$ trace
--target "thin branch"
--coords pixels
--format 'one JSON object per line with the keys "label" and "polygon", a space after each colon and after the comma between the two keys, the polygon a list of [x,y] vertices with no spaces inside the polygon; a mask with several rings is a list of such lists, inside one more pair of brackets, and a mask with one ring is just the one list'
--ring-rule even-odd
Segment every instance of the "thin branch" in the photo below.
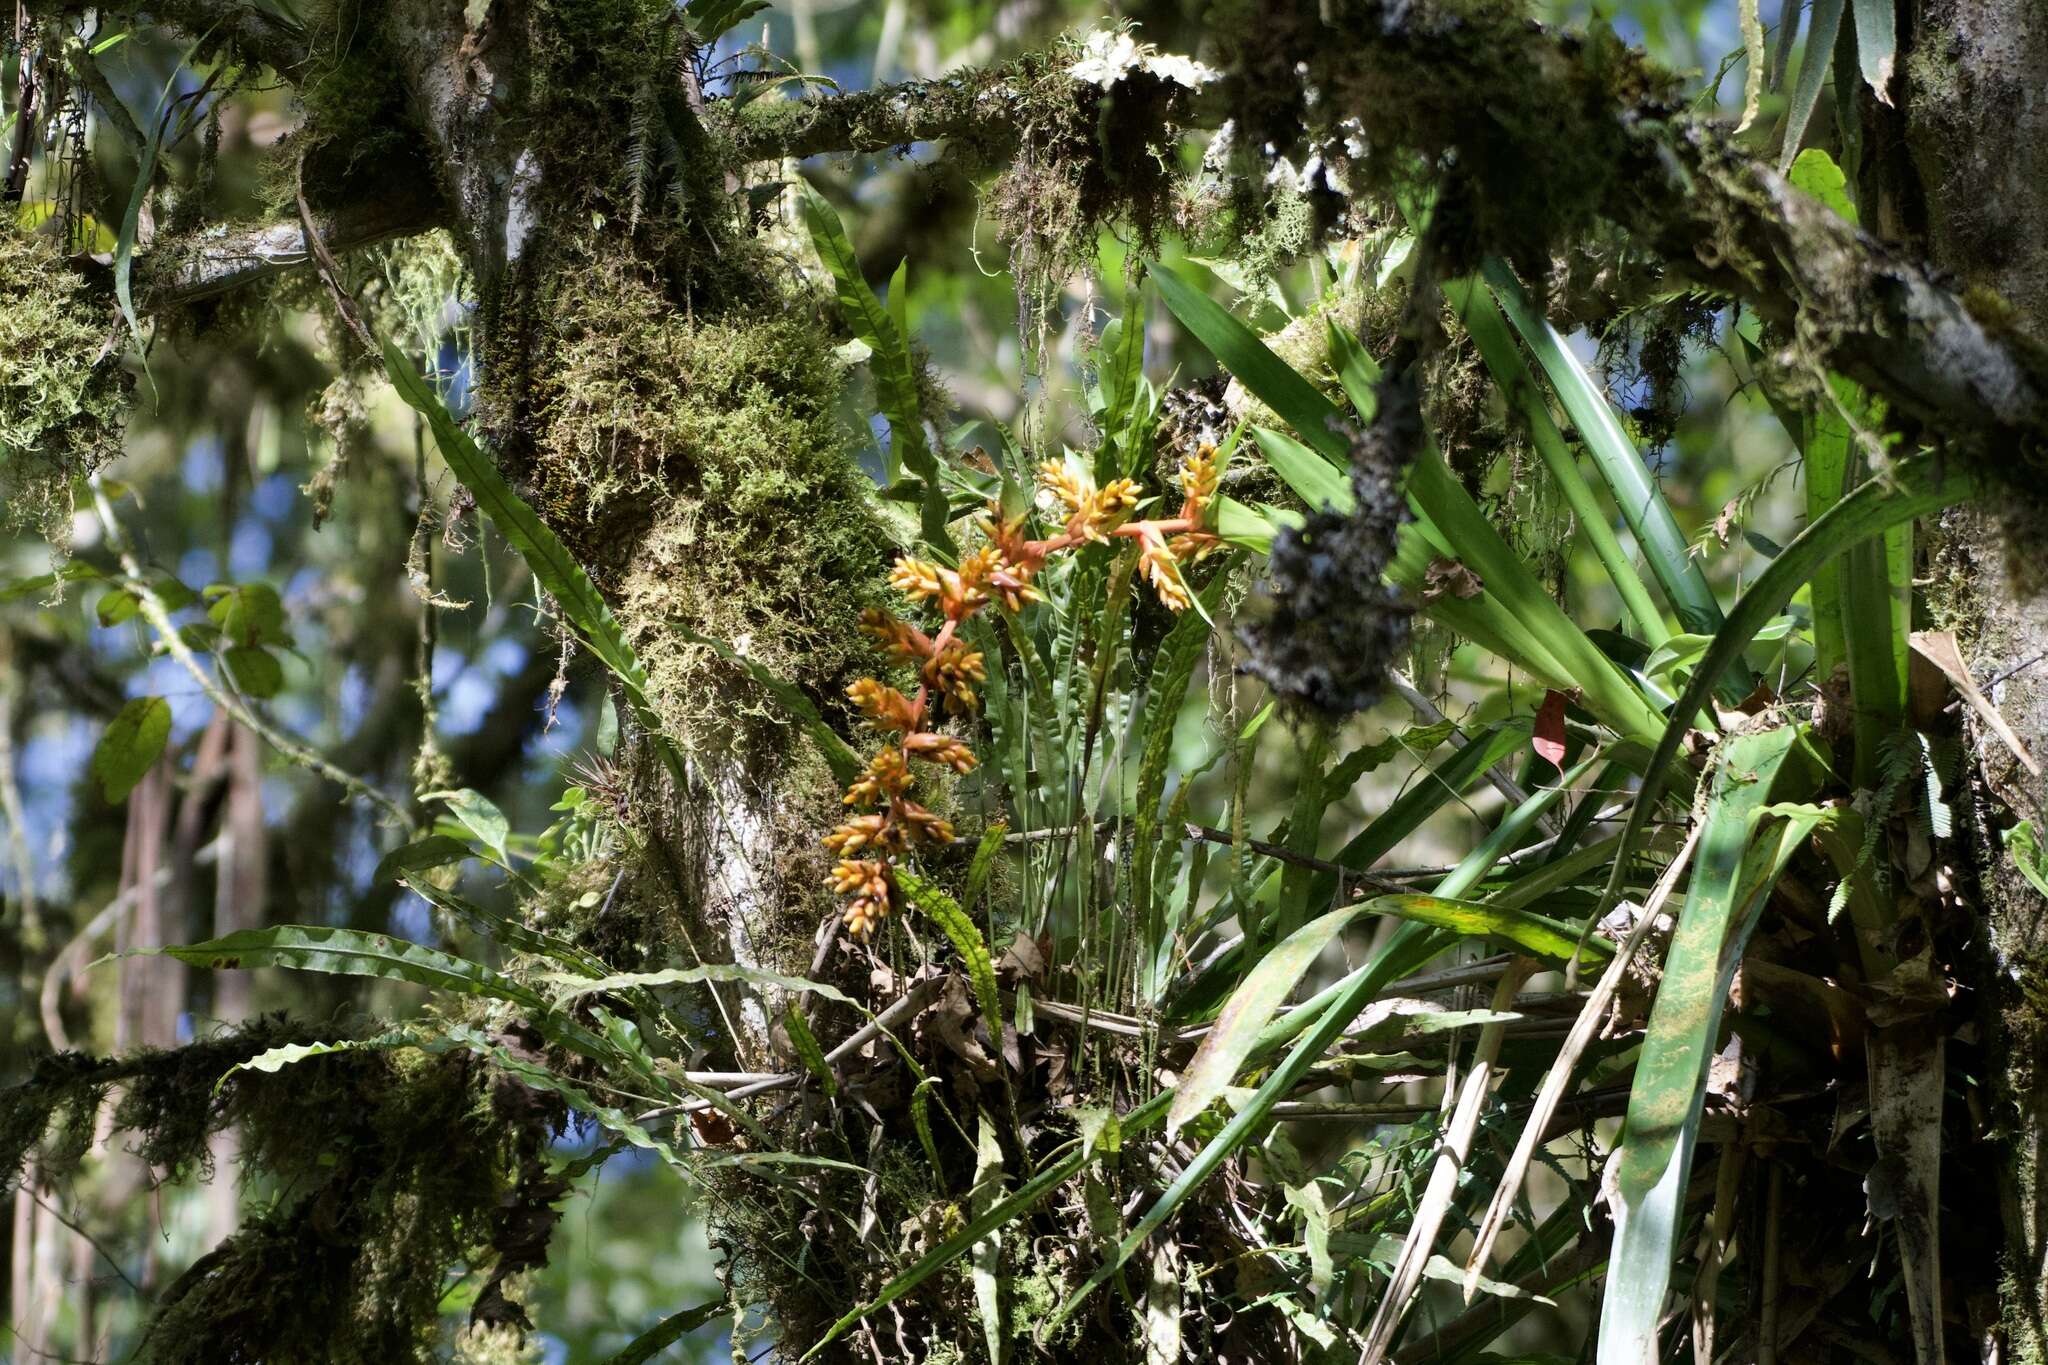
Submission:
{"label": "thin branch", "polygon": [[[137,277],[145,308],[164,308],[211,298],[312,263],[303,222],[297,215],[270,223],[184,239],[137,258]],[[359,201],[329,212],[312,214],[313,231],[329,250],[338,255],[400,237],[416,235],[446,224],[446,214],[439,198],[428,183],[413,183],[388,195]]]}
{"label": "thin branch", "polygon": [[95,509],[128,580],[125,585],[137,599],[141,614],[153,628],[167,652],[185,668],[209,699],[288,760],[340,785],[347,793],[370,800],[391,815],[401,829],[411,832],[415,825],[408,811],[397,801],[367,781],[339,767],[314,750],[270,726],[218,682],[199,662],[181,635],[132,550],[105,493],[102,477],[96,473],[89,479]]}
{"label": "thin branch", "polygon": [[90,53],[81,42],[72,42],[67,45],[66,57],[71,70],[101,112],[104,119],[139,161],[144,154],[145,138],[130,112],[115,93]]}
{"label": "thin branch", "polygon": [[153,1296],[136,1283],[103,1244],[83,1226],[66,1215],[54,1205],[45,1201],[31,1191],[28,1196],[31,1201],[86,1242],[108,1265],[138,1299],[148,1302]]}

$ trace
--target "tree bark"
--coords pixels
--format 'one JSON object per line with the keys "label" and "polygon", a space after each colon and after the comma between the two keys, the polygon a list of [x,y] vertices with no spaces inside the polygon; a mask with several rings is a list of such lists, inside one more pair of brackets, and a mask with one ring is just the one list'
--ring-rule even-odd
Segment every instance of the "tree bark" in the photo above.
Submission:
{"label": "tree bark", "polygon": [[[2048,336],[2048,83],[2048,11],[2035,0],[1910,0],[1902,9],[1900,76],[1892,91],[1902,119],[1870,106],[1878,132],[1903,127],[1888,149],[1915,190],[1889,206],[1890,228],[1918,229],[1933,263],[1957,276],[1963,292],[1991,299],[2025,335]],[[1998,828],[2030,815],[2039,825],[2045,789],[1996,736],[1972,724],[1973,779],[1979,819],[1967,822],[1967,857],[1981,898],[1986,942],[1984,993],[1994,1051],[1999,1133],[2005,1144],[2005,1281],[2000,1294],[2011,1360],[2034,1365],[2048,1360],[2048,1030],[2039,991],[2048,967],[2048,902],[2023,879],[1998,839]],[[1941,529],[1948,569],[1961,586],[1951,612],[1975,676],[2021,740],[2037,757],[2048,752],[2048,582],[2037,557],[2048,532],[2036,507],[2004,516],[1977,509],[1952,512]]]}

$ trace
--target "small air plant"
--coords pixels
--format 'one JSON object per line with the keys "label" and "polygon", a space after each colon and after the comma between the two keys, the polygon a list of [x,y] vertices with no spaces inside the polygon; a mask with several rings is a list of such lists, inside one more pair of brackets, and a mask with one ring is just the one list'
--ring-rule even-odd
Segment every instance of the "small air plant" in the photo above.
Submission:
{"label": "small air plant", "polygon": [[859,678],[846,693],[872,726],[895,739],[876,753],[845,794],[844,803],[861,810],[822,840],[839,858],[828,880],[835,893],[851,898],[842,918],[850,933],[865,938],[891,911],[896,893],[892,872],[896,859],[916,846],[951,843],[952,824],[909,797],[913,759],[942,765],[963,774],[975,768],[976,756],[964,741],[926,728],[934,693],[948,715],[972,714],[988,667],[982,653],[957,637],[961,626],[994,599],[1012,613],[1041,598],[1032,581],[1052,555],[1090,543],[1129,538],[1139,545],[1139,569],[1169,610],[1183,612],[1192,600],[1182,571],[1220,546],[1220,538],[1204,526],[1219,481],[1215,446],[1203,443],[1180,467],[1182,506],[1173,518],[1133,519],[1140,497],[1136,481],[1121,477],[1103,485],[1055,460],[1040,465],[1040,481],[1069,513],[1059,534],[1039,541],[1027,537],[1024,517],[989,516],[979,523],[988,543],[962,558],[957,569],[906,555],[893,568],[889,582],[917,605],[936,605],[944,623],[932,636],[878,608],[864,614],[862,626],[898,664],[917,666],[920,682],[913,698],[875,678]]}

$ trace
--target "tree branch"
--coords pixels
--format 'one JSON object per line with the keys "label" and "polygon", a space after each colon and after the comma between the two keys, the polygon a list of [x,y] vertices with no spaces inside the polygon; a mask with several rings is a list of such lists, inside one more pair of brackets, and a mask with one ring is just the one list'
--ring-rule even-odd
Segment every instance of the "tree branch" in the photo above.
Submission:
{"label": "tree branch", "polygon": [[[218,296],[312,262],[301,223],[295,218],[226,231],[219,235],[188,238],[147,253],[136,261],[139,290],[147,307],[166,308]],[[384,198],[360,201],[330,212],[314,214],[314,223],[329,250],[338,254],[429,230],[447,222],[443,204],[429,185],[415,184]]]}
{"label": "tree branch", "polygon": [[1676,272],[1747,301],[1767,320],[1791,328],[1811,353],[1951,435],[1960,432],[1996,439],[2048,433],[2048,354],[2039,342],[2003,320],[1994,297],[1958,296],[1937,273],[1897,246],[1866,233],[1789,184],[1767,165],[1735,148],[1718,124],[1686,123],[1661,136],[1646,135],[1645,156],[1668,168],[1656,194],[1607,205],[1617,219],[1654,245]]}
{"label": "tree branch", "polygon": [[1045,59],[1035,56],[983,69],[967,69],[941,77],[804,100],[759,98],[737,109],[730,100],[715,101],[711,107],[723,115],[725,131],[741,161],[762,161],[831,153],[877,153],[934,140],[965,137],[992,160],[1009,155],[1025,130],[1015,116],[1034,87],[1047,80],[1069,81],[1064,72],[1049,72]]}
{"label": "tree branch", "polygon": [[[1583,40],[1525,23],[1509,12],[1357,0],[1342,17],[1342,30],[1300,24],[1282,36],[1320,91],[1329,122],[1351,114],[1376,164],[1420,153],[1465,184],[1480,214],[1481,248],[1530,194],[1527,181],[1598,163],[1586,185],[1545,185],[1544,207],[1581,203],[1655,251],[1675,273],[1748,302],[1767,320],[1794,329],[1806,358],[1847,374],[1888,397],[1895,407],[1945,431],[1997,440],[2048,433],[2048,350],[2004,321],[1994,300],[1963,296],[1905,250],[1857,229],[1741,148],[1721,123],[1689,117],[1666,105],[1666,86],[1635,55],[1618,62]],[[728,116],[727,134],[742,158],[762,160],[837,152],[871,153],[947,137],[968,139],[985,160],[1013,154],[1046,81],[1070,79],[1040,58],[935,79],[798,101],[757,100]],[[1247,73],[1205,93],[1199,123],[1214,126],[1256,97]],[[1570,234],[1568,209],[1552,225],[1560,243]],[[1548,147],[1584,142],[1578,161]]]}
{"label": "tree branch", "polygon": [[115,0],[112,4],[72,0],[55,0],[54,4],[28,0],[27,9],[31,15],[75,20],[93,11],[106,18],[147,21],[198,44],[194,57],[207,58],[225,49],[287,76],[297,71],[309,55],[306,32],[291,20],[241,0]]}

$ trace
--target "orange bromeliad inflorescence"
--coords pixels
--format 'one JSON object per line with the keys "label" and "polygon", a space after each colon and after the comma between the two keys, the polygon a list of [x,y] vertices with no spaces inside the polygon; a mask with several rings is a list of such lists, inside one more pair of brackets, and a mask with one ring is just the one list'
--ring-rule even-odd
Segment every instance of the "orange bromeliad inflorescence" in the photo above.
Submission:
{"label": "orange bromeliad inflorescence", "polygon": [[862,627],[896,663],[917,667],[920,683],[914,698],[871,677],[849,686],[848,697],[876,729],[894,737],[849,787],[843,803],[862,810],[822,840],[840,858],[828,880],[835,893],[850,898],[842,919],[850,932],[864,938],[892,911],[896,890],[892,875],[893,859],[916,846],[952,842],[952,824],[909,798],[912,758],[944,766],[963,775],[977,762],[966,742],[925,728],[934,692],[947,715],[972,713],[988,668],[981,652],[956,637],[961,625],[993,600],[1012,613],[1041,597],[1031,581],[1054,553],[1121,537],[1139,544],[1139,569],[1167,608],[1179,613],[1192,601],[1182,570],[1219,547],[1219,538],[1203,526],[1218,483],[1216,450],[1205,444],[1184,460],[1179,474],[1183,503],[1174,518],[1132,520],[1140,492],[1134,480],[1118,479],[1101,486],[1054,460],[1039,467],[1043,484],[1069,513],[1060,534],[1039,541],[1027,538],[1024,519],[993,516],[979,523],[988,543],[962,558],[957,569],[906,556],[892,570],[889,582],[915,604],[937,606],[943,626],[932,636],[878,608],[863,614]]}

